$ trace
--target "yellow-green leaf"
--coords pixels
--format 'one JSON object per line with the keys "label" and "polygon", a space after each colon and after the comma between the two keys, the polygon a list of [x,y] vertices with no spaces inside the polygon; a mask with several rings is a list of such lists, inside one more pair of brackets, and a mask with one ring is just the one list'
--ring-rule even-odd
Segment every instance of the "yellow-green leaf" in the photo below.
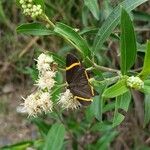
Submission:
{"label": "yellow-green leaf", "polygon": [[143,68],[139,75],[138,76],[142,79],[146,79],[149,74],[150,76],[150,41],[147,41],[147,46],[145,54],[144,63]]}
{"label": "yellow-green leaf", "polygon": [[105,98],[111,98],[116,97],[128,91],[128,89],[126,85],[126,79],[121,79],[123,80],[120,80],[115,84],[105,90],[102,96]]}

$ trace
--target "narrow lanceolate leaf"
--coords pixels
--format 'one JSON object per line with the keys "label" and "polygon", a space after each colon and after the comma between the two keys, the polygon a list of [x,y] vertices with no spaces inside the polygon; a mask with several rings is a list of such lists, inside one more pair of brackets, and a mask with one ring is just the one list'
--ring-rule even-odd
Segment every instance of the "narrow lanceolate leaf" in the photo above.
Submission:
{"label": "narrow lanceolate leaf", "polygon": [[65,129],[63,125],[61,124],[54,124],[49,131],[47,137],[46,136],[46,141],[44,146],[44,150],[57,150],[55,149],[59,150],[61,149],[63,144],[65,132]]}
{"label": "narrow lanceolate leaf", "polygon": [[122,109],[127,112],[129,107],[129,105],[131,101],[131,94],[129,91],[117,97],[117,107],[118,109]]}
{"label": "narrow lanceolate leaf", "polygon": [[23,141],[25,142],[21,142],[11,145],[5,146],[0,148],[2,150],[23,150],[29,148],[27,147],[32,147],[34,143],[33,141]]}
{"label": "narrow lanceolate leaf", "polygon": [[144,126],[146,126],[150,121],[150,94],[148,95],[146,95],[145,98],[144,103],[145,107],[144,120]]}
{"label": "narrow lanceolate leaf", "polygon": [[113,127],[117,126],[124,120],[125,116],[118,112],[116,112],[113,119]]}
{"label": "narrow lanceolate leaf", "polygon": [[115,105],[115,109],[113,121],[113,127],[117,126],[118,125],[124,120],[125,116],[118,112],[119,109],[121,109],[127,112],[131,99],[131,95],[129,91],[117,97],[116,98]]}
{"label": "narrow lanceolate leaf", "polygon": [[95,52],[101,49],[101,48],[103,44],[107,39],[110,35],[117,25],[118,25],[121,12],[120,6],[121,6],[127,10],[129,12],[148,0],[125,0],[125,1],[119,4],[112,12],[108,17],[99,30],[94,40],[94,46],[93,44],[94,50]]}
{"label": "narrow lanceolate leaf", "polygon": [[122,74],[126,74],[128,70],[132,67],[135,61],[137,48],[136,45],[136,41],[135,37],[134,28],[132,22],[128,13],[122,8],[121,17],[121,65],[120,63],[121,67]]}
{"label": "narrow lanceolate leaf", "polygon": [[140,74],[139,75],[140,78],[143,79],[147,78],[148,75],[150,75],[150,41],[147,41],[147,46],[145,55],[143,68]]}
{"label": "narrow lanceolate leaf", "polygon": [[54,32],[53,32],[45,27],[45,26],[39,23],[26,23],[28,24],[23,24],[17,27],[17,31],[18,33],[22,33],[26,34],[39,36],[48,35],[54,34]]}
{"label": "narrow lanceolate leaf", "polygon": [[69,26],[66,25],[62,23],[57,23],[55,27],[54,31],[57,33],[62,37],[68,41],[72,43],[72,44],[81,54],[85,56],[85,57],[90,55],[90,50],[87,43],[86,42],[74,29]]}
{"label": "narrow lanceolate leaf", "polygon": [[128,90],[127,86],[126,85],[126,81],[127,80],[123,79],[117,82],[117,83],[110,87],[105,90],[102,96],[105,98],[111,98],[116,97],[122,94],[127,92]]}
{"label": "narrow lanceolate leaf", "polygon": [[89,0],[84,0],[85,5],[86,5],[96,19],[99,20],[99,10],[98,1],[96,0],[91,0],[93,1]]}

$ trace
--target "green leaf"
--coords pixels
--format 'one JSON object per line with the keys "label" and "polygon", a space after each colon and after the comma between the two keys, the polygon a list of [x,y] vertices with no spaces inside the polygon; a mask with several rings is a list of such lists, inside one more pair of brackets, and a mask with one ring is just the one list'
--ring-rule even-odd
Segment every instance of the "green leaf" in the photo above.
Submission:
{"label": "green leaf", "polygon": [[17,27],[17,29],[16,29],[18,33],[22,33],[32,35],[41,36],[46,35],[50,35],[54,34],[54,32],[48,29],[43,25],[39,23],[26,23],[28,24],[23,24]]}
{"label": "green leaf", "polygon": [[148,0],[125,0],[125,1],[119,4],[112,12],[108,17],[99,30],[94,40],[94,46],[93,44],[94,50],[95,52],[99,50],[99,48],[100,50],[103,44],[115,28],[119,23],[119,20],[121,12],[120,6],[121,6],[127,10],[129,12]]}
{"label": "green leaf", "polygon": [[46,136],[50,128],[50,125],[46,124],[42,119],[38,118],[34,118],[30,121],[35,124],[36,124],[36,125],[39,129],[42,135],[45,136]]}
{"label": "green leaf", "polygon": [[[92,104],[91,103],[90,108],[94,115],[97,120],[101,121],[102,119],[102,113],[103,109],[102,111],[103,105],[103,98],[101,94],[99,94],[99,95],[94,97]],[[103,93],[103,92],[106,88],[107,87],[106,84],[98,84],[97,87],[95,86],[98,92],[99,93]]]}
{"label": "green leaf", "polygon": [[148,85],[144,85],[144,87],[141,91],[146,94],[150,94],[150,86]]}
{"label": "green leaf", "polygon": [[108,148],[111,143],[111,140],[112,142],[117,135],[119,133],[116,131],[110,131],[112,132],[108,131],[110,132],[106,132],[98,141],[95,145],[95,149],[98,150],[106,150],[110,149]]}
{"label": "green leaf", "polygon": [[102,96],[105,98],[112,98],[120,95],[128,91],[128,89],[126,85],[126,79],[121,79],[123,80],[120,80],[115,84],[105,90]]}
{"label": "green leaf", "polygon": [[150,79],[148,80],[144,80],[144,85],[149,86],[150,86]]}
{"label": "green leaf", "polygon": [[99,96],[95,96],[92,103],[90,107],[92,111],[95,116],[95,118],[99,120],[99,122],[102,118],[102,97]]}
{"label": "green leaf", "polygon": [[90,50],[87,43],[86,42],[74,29],[69,26],[66,25],[62,23],[57,23],[55,27],[54,31],[60,35],[61,36],[68,41],[72,42],[72,44],[80,53],[84,55],[84,57],[86,57],[90,55]]}
{"label": "green leaf", "polygon": [[125,116],[121,114],[118,112],[117,111],[114,115],[113,122],[113,127],[116,127],[117,126],[124,120]]}
{"label": "green leaf", "polygon": [[126,117],[117,111],[120,109],[122,109],[127,112],[131,99],[131,95],[130,92],[127,92],[123,94],[117,97],[116,96],[115,109],[113,121],[113,127],[114,127],[118,126],[124,119]]}
{"label": "green leaf", "polygon": [[131,101],[131,94],[129,91],[117,97],[117,108],[123,109],[123,110],[127,112],[129,107],[129,105]]}
{"label": "green leaf", "polygon": [[106,133],[108,131],[112,130],[112,125],[110,123],[106,122],[97,122],[99,123],[96,123],[92,126],[91,130],[92,132],[96,132],[97,131]]}
{"label": "green leaf", "polygon": [[150,41],[147,41],[147,46],[145,54],[144,63],[143,68],[139,75],[138,76],[142,79],[146,79],[149,74],[150,76]]}
{"label": "green leaf", "polygon": [[144,101],[145,110],[144,117],[144,128],[150,121],[150,94],[148,95],[146,95]]}
{"label": "green leaf", "polygon": [[86,5],[96,19],[99,20],[99,12],[100,14],[99,10],[98,1],[96,0],[91,0],[93,1],[89,0],[84,0],[85,5]]}
{"label": "green leaf", "polygon": [[0,148],[2,150],[22,150],[26,149],[31,146],[33,146],[33,141],[23,141],[25,142],[20,142],[12,145],[6,146]]}
{"label": "green leaf", "polygon": [[121,65],[120,63],[121,67],[121,70],[123,75],[127,73],[127,72],[133,65],[135,61],[137,48],[136,45],[136,41],[135,37],[134,28],[132,22],[128,13],[122,8],[121,17]]}
{"label": "green leaf", "polygon": [[44,149],[42,150],[57,150],[55,149],[59,150],[61,149],[63,144],[65,133],[65,129],[63,125],[61,124],[56,123],[56,124],[53,125],[49,131],[47,137],[46,136],[46,141],[44,147]]}
{"label": "green leaf", "polygon": [[112,111],[115,107],[115,102],[113,102],[106,104],[103,108],[103,113],[107,112],[108,111]]}

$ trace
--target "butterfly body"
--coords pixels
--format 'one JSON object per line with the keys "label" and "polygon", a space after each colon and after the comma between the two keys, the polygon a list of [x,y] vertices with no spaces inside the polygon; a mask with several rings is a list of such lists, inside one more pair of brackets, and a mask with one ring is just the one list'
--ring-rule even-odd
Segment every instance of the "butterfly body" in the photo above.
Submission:
{"label": "butterfly body", "polygon": [[68,54],[66,60],[66,79],[68,84],[68,88],[73,95],[75,99],[79,101],[80,103],[84,105],[88,105],[92,102],[92,98],[94,95],[93,87],[91,86],[89,82],[89,78],[88,74],[85,69],[80,62],[74,55],[70,54]]}

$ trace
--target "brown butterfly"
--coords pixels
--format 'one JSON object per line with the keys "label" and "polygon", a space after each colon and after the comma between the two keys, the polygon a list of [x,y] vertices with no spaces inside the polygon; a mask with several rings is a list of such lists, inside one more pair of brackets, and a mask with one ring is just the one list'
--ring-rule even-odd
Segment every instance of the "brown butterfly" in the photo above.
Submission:
{"label": "brown butterfly", "polygon": [[89,81],[89,76],[87,72],[83,66],[82,65],[80,61],[72,54],[68,54],[66,60],[66,79],[68,84],[68,88],[73,95],[76,100],[78,100],[81,104],[86,106],[87,105],[91,104],[93,96],[95,96],[93,88],[90,84]]}

